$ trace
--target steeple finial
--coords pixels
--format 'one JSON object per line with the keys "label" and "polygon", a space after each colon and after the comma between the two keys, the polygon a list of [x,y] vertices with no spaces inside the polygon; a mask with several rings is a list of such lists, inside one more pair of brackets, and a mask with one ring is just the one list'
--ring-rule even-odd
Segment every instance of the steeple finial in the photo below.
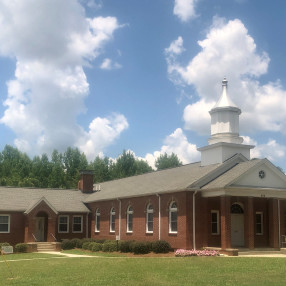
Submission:
{"label": "steeple finial", "polygon": [[227,87],[228,80],[227,82],[226,78],[225,76],[222,82],[222,87],[225,87],[223,86]]}

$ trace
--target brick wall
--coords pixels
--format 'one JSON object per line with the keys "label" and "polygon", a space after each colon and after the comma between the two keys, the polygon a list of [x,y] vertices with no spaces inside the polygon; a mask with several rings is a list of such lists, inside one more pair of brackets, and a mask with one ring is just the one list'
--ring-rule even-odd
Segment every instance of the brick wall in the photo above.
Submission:
{"label": "brick wall", "polygon": [[0,214],[10,215],[10,232],[8,233],[0,233],[0,242],[7,242],[13,245],[24,241],[25,225],[25,217],[23,213],[15,212],[0,212]]}
{"label": "brick wall", "polygon": [[[159,239],[159,197],[155,195],[148,196],[133,198],[121,199],[121,219],[120,240],[129,240],[152,241]],[[161,205],[161,240],[165,240],[169,242],[173,248],[185,248],[192,244],[186,238],[190,239],[192,231],[190,223],[191,219],[190,211],[190,207],[192,207],[190,198],[191,194],[187,192],[177,192],[179,193],[166,194],[160,195]],[[120,200],[112,200],[93,203],[89,205],[92,211],[91,234],[91,238],[106,239],[115,239],[119,234],[119,214]],[[169,205],[173,201],[177,202],[178,212],[178,233],[169,233]],[[153,207],[153,233],[146,233],[146,206],[151,203]],[[133,231],[129,233],[127,231],[127,210],[128,206],[132,206],[134,212],[133,215]],[[111,207],[114,207],[116,212],[115,233],[110,232],[110,213]],[[100,232],[95,232],[95,212],[98,207],[100,210]]]}

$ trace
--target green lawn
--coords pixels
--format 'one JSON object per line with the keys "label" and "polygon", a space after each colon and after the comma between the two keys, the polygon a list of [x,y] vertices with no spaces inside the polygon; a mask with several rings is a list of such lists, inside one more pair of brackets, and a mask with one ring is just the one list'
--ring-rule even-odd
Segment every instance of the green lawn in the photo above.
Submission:
{"label": "green lawn", "polygon": [[[282,258],[247,258],[205,257],[173,258],[148,258],[106,257],[74,258],[54,258],[51,255],[49,259],[22,260],[16,261],[8,261],[8,265],[3,262],[0,263],[0,285],[82,285],[164,285],[278,285],[286,285],[286,259]],[[31,254],[24,254],[22,255],[17,255],[17,259],[35,258],[39,257],[47,259],[47,255]],[[9,259],[16,256],[10,254]],[[2,256],[0,261],[4,260]]]}

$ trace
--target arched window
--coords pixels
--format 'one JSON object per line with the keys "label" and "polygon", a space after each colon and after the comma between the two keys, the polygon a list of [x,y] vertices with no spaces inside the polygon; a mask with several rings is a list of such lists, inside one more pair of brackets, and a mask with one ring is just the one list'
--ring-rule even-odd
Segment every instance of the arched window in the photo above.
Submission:
{"label": "arched window", "polygon": [[177,233],[177,211],[178,211],[177,207],[177,203],[173,201],[170,205],[169,208],[169,232],[172,233]]}
{"label": "arched window", "polygon": [[127,232],[132,232],[133,230],[133,210],[132,206],[129,206],[127,209]]}
{"label": "arched window", "polygon": [[115,232],[115,216],[116,218],[115,208],[111,208],[110,213],[110,232]]}
{"label": "arched window", "polygon": [[244,211],[242,207],[239,203],[234,203],[233,205],[232,203],[231,209],[231,213],[234,214],[243,214],[244,212]]}
{"label": "arched window", "polygon": [[95,218],[95,232],[99,232],[100,230],[100,209],[98,208],[96,209]]}
{"label": "arched window", "polygon": [[146,211],[146,232],[149,233],[153,233],[153,208],[152,204],[148,204]]}

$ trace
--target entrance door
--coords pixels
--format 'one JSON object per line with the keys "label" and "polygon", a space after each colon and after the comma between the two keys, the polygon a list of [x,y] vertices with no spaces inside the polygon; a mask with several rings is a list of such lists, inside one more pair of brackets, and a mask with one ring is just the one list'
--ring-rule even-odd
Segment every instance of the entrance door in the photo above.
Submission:
{"label": "entrance door", "polygon": [[240,247],[244,246],[244,215],[242,214],[232,214],[231,217],[231,245],[236,247]]}
{"label": "entrance door", "polygon": [[45,239],[45,217],[37,217],[36,220],[36,233],[35,235],[37,240],[40,241],[44,241]]}

